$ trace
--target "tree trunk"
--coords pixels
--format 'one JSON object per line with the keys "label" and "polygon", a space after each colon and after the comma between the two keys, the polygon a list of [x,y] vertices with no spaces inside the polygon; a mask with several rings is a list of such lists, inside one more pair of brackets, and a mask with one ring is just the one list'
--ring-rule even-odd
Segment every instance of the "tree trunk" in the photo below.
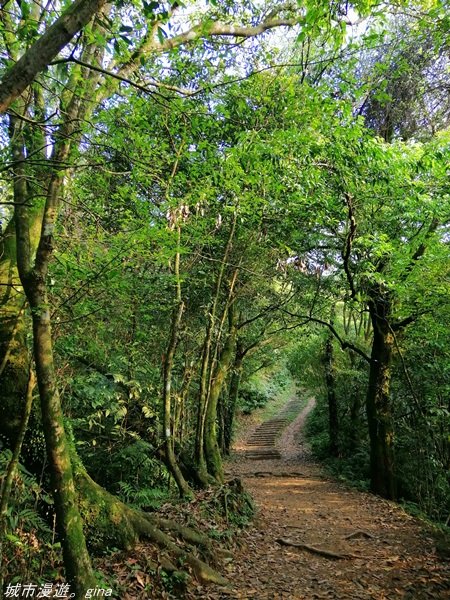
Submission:
{"label": "tree trunk", "polygon": [[171,333],[169,342],[164,362],[163,377],[163,434],[165,454],[165,461],[179,489],[180,494],[182,497],[191,495],[191,491],[177,463],[174,451],[174,433],[172,423],[171,398],[171,387],[173,363],[178,337],[178,332],[184,308],[184,303],[180,300],[178,306],[174,311],[172,322]]}
{"label": "tree trunk", "polygon": [[213,336],[220,294],[228,257],[231,251],[236,228],[237,215],[234,213],[231,227],[216,281],[212,303],[209,311],[205,339],[202,352],[202,357],[200,375],[199,401],[198,405],[195,449],[194,460],[198,473],[198,477],[204,486],[208,484],[208,469],[205,454],[205,430],[208,407],[210,387],[210,372],[211,350]]}
{"label": "tree trunk", "polygon": [[[20,427],[22,407],[25,399],[28,382],[28,375],[30,368],[30,354],[27,347],[27,336],[28,324],[25,312],[26,299],[22,289],[17,269],[16,256],[16,237],[14,229],[14,219],[7,226],[0,248],[2,257],[0,263],[0,304],[1,308],[0,329],[0,384],[2,392],[2,401],[0,405],[0,435],[7,446],[12,447]],[[31,235],[33,246],[37,248],[37,240]],[[39,236],[39,228],[36,231]]]}
{"label": "tree trunk", "polygon": [[[30,326],[29,317],[26,312],[26,299],[17,269],[15,224],[12,218],[6,229],[0,247],[0,304],[1,308],[0,329],[0,382],[1,392],[0,415],[0,435],[7,447],[13,447],[20,426],[22,410],[26,396],[30,366],[30,354],[27,344],[27,334]],[[36,251],[39,239],[42,214],[42,206],[30,215],[29,225],[30,229],[29,242],[32,254]]]}
{"label": "tree trunk", "polygon": [[217,424],[217,410],[219,398],[223,387],[224,382],[229,371],[235,353],[236,333],[236,321],[232,305],[229,309],[229,318],[230,326],[228,335],[224,346],[219,356],[212,380],[206,414],[205,427],[205,451],[208,471],[219,483],[223,483],[224,479],[222,459],[218,443]]}
{"label": "tree trunk", "polygon": [[[11,125],[10,136],[13,157],[19,160],[19,168],[25,181],[20,194],[26,204],[27,234],[22,244],[30,258],[35,256],[40,238],[45,203],[42,199],[42,188],[47,187],[54,169],[64,163],[77,139],[73,135],[85,115],[89,116],[94,106],[84,99],[90,97],[98,82],[99,74],[83,71],[78,65],[72,72],[64,97],[64,116],[62,124],[55,132],[55,138],[60,140],[58,154],[55,160],[55,148],[52,158],[47,157],[47,142],[42,128],[27,124],[24,120],[18,127]],[[19,276],[17,262],[16,215],[9,222],[0,244],[0,383],[2,391],[2,401],[0,405],[0,434],[8,446],[12,447],[20,424],[20,416],[26,393],[30,355],[27,345],[27,334],[30,328],[30,321],[25,312],[26,299]],[[34,119],[45,120],[45,101],[42,95],[42,89],[37,83],[31,97]],[[83,52],[83,59],[94,64],[100,61],[99,52],[93,44],[87,44]],[[21,99],[16,101],[14,108],[16,113],[25,115],[28,108]],[[25,161],[26,155],[41,159],[34,165]],[[15,167],[15,184],[19,186],[20,174]],[[103,25],[96,23],[92,27],[97,31],[101,31]],[[15,63],[14,70],[19,63],[14,53],[10,58]],[[75,6],[88,3],[76,2],[67,13],[71,12]],[[61,185],[55,194],[61,193]]]}
{"label": "tree trunk", "polygon": [[[174,309],[173,314],[169,341],[164,362],[163,375],[163,434],[165,454],[165,461],[169,469],[177,484],[181,496],[191,496],[191,491],[177,463],[174,451],[174,430],[172,422],[171,397],[172,374],[174,358],[178,341],[180,326],[184,309],[184,302],[182,301],[180,271],[180,259],[181,227],[178,222],[177,229],[177,249],[175,259],[174,273],[176,280],[176,299],[177,305]],[[176,161],[174,169],[176,168],[177,162]]]}
{"label": "tree trunk", "polygon": [[176,403],[173,428],[175,437],[181,446],[185,439],[185,435],[187,427],[187,423],[189,420],[189,416],[186,405],[187,400],[194,371],[194,362],[186,359],[181,387],[176,397]]}
{"label": "tree trunk", "polygon": [[224,446],[223,450],[225,454],[229,455],[232,442],[234,418],[239,395],[240,385],[242,375],[243,361],[242,344],[238,339],[236,350],[236,354],[232,371],[229,389],[228,400],[227,400],[224,412],[224,433],[223,431]]}
{"label": "tree trunk", "polygon": [[[38,249],[35,258],[30,241],[30,228],[29,209],[32,199],[28,193],[25,169],[25,156],[23,136],[16,120],[11,120],[13,156],[16,162],[14,188],[15,212],[14,218],[16,230],[18,272],[31,310],[33,325],[33,345],[37,380],[40,397],[43,428],[54,496],[58,530],[60,535],[67,577],[76,598],[82,598],[88,588],[95,586],[95,580],[86,546],[81,518],[78,510],[69,450],[64,427],[63,415],[55,378],[49,306],[46,285],[47,270],[52,248],[52,236],[59,194],[62,182],[61,175],[56,174],[50,179]],[[62,159],[67,158],[62,150]]]}
{"label": "tree trunk", "polygon": [[[350,421],[349,444],[350,453],[351,452],[357,451],[360,445],[361,433],[361,413],[362,401],[359,386],[354,386],[351,393],[349,401],[350,403]],[[356,370],[358,367],[358,356],[350,350],[349,353],[349,359],[351,364],[352,370]]]}
{"label": "tree trunk", "polygon": [[390,392],[391,367],[394,339],[390,329],[388,319],[390,310],[388,294],[379,296],[369,302],[369,310],[373,327],[373,339],[368,387],[366,399],[366,408],[368,423],[370,443],[370,467],[371,491],[389,499],[396,499],[396,485],[395,478],[393,440],[394,436]]}
{"label": "tree trunk", "polygon": [[198,475],[198,479],[203,486],[207,486],[209,482],[205,455],[204,438],[207,399],[208,379],[209,358],[212,332],[208,327],[202,353],[200,376],[200,382],[199,399],[197,411],[197,420],[194,461]]}
{"label": "tree trunk", "polygon": [[332,334],[331,333],[327,335],[325,347],[325,376],[327,393],[327,397],[329,421],[329,454],[334,457],[339,457],[339,430],[338,411],[336,394],[335,381]]}
{"label": "tree trunk", "polygon": [[171,365],[165,365],[164,372],[164,398],[163,396],[164,410],[163,427],[165,458],[165,462],[179,489],[181,497],[187,497],[191,496],[191,490],[178,465],[174,450],[174,434],[172,425],[171,410],[171,377],[170,373],[172,368]]}

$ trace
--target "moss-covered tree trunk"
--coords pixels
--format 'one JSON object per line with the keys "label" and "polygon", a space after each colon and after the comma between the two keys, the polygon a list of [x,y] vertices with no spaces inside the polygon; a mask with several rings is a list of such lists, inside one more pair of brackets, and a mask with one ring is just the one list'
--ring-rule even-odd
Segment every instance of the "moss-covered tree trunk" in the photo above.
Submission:
{"label": "moss-covered tree trunk", "polygon": [[243,362],[244,357],[242,344],[238,338],[236,345],[236,352],[233,367],[232,365],[228,397],[225,406],[223,424],[224,429],[223,434],[223,450],[225,454],[229,454],[231,448],[233,433],[233,427],[235,414],[239,396],[240,386],[242,376]]}
{"label": "moss-covered tree trunk", "polygon": [[371,490],[375,493],[389,499],[396,499],[396,482],[394,464],[394,451],[393,446],[394,436],[392,412],[390,393],[391,367],[393,351],[394,337],[389,325],[390,301],[386,293],[385,295],[379,295],[368,303],[373,327],[373,338],[368,388],[366,398],[366,406],[370,443],[370,468]]}
{"label": "moss-covered tree trunk", "polygon": [[223,256],[215,284],[213,298],[208,315],[206,331],[202,352],[200,373],[199,396],[197,415],[197,422],[195,446],[194,459],[195,466],[198,474],[198,478],[202,485],[207,485],[209,481],[208,476],[208,468],[205,453],[205,441],[206,437],[205,433],[206,423],[210,393],[210,378],[211,352],[214,330],[216,323],[217,313],[222,285],[229,255],[231,251],[236,228],[237,213],[234,213],[233,218]]}
{"label": "moss-covered tree trunk", "polygon": [[[86,546],[82,522],[78,509],[69,449],[64,426],[63,415],[55,375],[49,304],[46,283],[49,262],[52,250],[52,240],[63,175],[55,173],[49,181],[40,237],[36,255],[31,251],[29,207],[33,205],[33,195],[29,193],[26,174],[25,145],[21,124],[17,119],[11,118],[12,147],[15,164],[14,188],[17,265],[20,279],[31,310],[33,326],[33,346],[41,408],[42,421],[52,485],[58,529],[61,541],[67,578],[76,599],[83,598],[87,589],[96,585]],[[69,146],[64,140],[54,151],[59,163],[66,160]]]}
{"label": "moss-covered tree trunk", "polygon": [[[29,368],[29,352],[26,339],[31,327],[30,319],[25,310],[26,299],[18,273],[15,215],[8,224],[4,234],[0,239],[0,384],[2,391],[0,407],[0,434],[12,448],[20,422],[21,408],[25,400]],[[25,242],[29,256],[35,256],[40,239],[45,202],[42,192],[48,186],[56,161],[47,155],[48,141],[45,137],[45,128],[32,123],[44,121],[47,117],[43,87],[37,82],[30,91],[26,102],[21,98],[14,103],[14,112],[24,117],[19,128],[10,131],[11,148],[13,152],[19,135],[23,137],[22,145],[27,147],[21,162],[26,180],[24,192],[27,202],[27,226],[28,236]],[[61,126],[54,130],[54,137],[64,141],[64,151],[67,155],[77,142],[80,122],[90,115],[95,106],[90,100],[98,83],[100,74],[77,66],[72,69],[71,75],[60,98],[63,111]],[[5,39],[11,62],[17,64],[23,51],[22,42],[14,36],[12,21],[2,34]],[[81,58],[92,64],[101,62],[102,49],[86,41]],[[39,22],[41,9],[39,3],[30,3],[30,18],[35,22]],[[94,29],[100,33],[104,25],[97,21],[87,29]],[[32,156],[37,162],[25,160]],[[8,13],[2,16],[9,18]]]}
{"label": "moss-covered tree trunk", "polygon": [[[27,302],[18,272],[15,216],[13,215],[0,239],[0,386],[1,390],[0,415],[0,434],[8,447],[13,447],[17,433],[20,427],[22,411],[26,396],[31,355],[27,340],[31,325],[27,307]],[[32,192],[37,193],[28,207],[28,243],[30,255],[34,255],[37,249],[40,237],[44,204],[41,195],[41,186],[47,183],[41,168],[35,165],[27,168],[27,188],[24,192],[29,196]],[[24,126],[20,134],[27,137],[27,152],[45,161],[45,142],[42,130]],[[37,85],[33,92],[35,118],[43,118],[44,101]],[[19,113],[25,111],[25,106],[18,102],[14,109]],[[12,142],[17,133],[10,131]]]}
{"label": "moss-covered tree trunk", "polygon": [[209,474],[220,483],[223,483],[224,479],[222,459],[218,442],[218,430],[217,426],[218,408],[218,403],[223,386],[235,355],[236,337],[236,324],[235,313],[232,306],[229,307],[229,330],[226,341],[217,361],[216,367],[213,374],[206,414],[205,427],[205,449],[207,465]]}
{"label": "moss-covered tree trunk", "polygon": [[[27,334],[29,327],[29,321],[25,310],[26,298],[22,288],[17,268],[16,253],[16,243],[14,219],[12,219],[6,229],[0,244],[0,304],[1,308],[0,325],[0,383],[1,391],[0,414],[0,434],[7,446],[12,446],[21,423],[21,410],[26,394],[30,361],[30,353],[27,347]],[[36,250],[39,233],[39,227],[40,215],[37,214],[30,224],[30,246]]]}

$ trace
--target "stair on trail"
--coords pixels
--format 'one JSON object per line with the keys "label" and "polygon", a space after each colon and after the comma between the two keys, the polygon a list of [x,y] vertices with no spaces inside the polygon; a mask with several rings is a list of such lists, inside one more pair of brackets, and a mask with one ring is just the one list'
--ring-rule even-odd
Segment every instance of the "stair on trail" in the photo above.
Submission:
{"label": "stair on trail", "polygon": [[285,405],[276,417],[272,418],[258,426],[256,430],[252,433],[246,443],[246,449],[244,452],[245,458],[253,460],[276,460],[281,458],[281,454],[275,446],[276,441],[283,430],[300,411],[303,406],[303,401],[296,397]]}

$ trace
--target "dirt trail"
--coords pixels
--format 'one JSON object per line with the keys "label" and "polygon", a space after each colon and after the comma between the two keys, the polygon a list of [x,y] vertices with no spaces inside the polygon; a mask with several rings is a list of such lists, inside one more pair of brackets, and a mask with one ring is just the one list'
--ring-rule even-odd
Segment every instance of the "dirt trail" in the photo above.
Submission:
{"label": "dirt trail", "polygon": [[[228,466],[231,475],[241,477],[255,499],[258,509],[258,516],[253,526],[241,533],[241,548],[229,565],[228,577],[233,583],[232,589],[198,589],[198,598],[219,599],[223,598],[298,600],[332,599],[345,600],[438,600],[450,598],[450,564],[440,560],[436,554],[432,538],[419,521],[406,514],[399,506],[371,495],[353,490],[325,476],[311,458],[303,439],[302,430],[307,413],[312,409],[314,402],[310,401],[295,421],[288,426],[271,448],[280,454],[267,460],[259,460],[245,455],[252,447],[245,444],[238,446]],[[300,548],[281,544],[280,540],[305,545]],[[335,557],[318,554],[322,550],[332,553]]]}

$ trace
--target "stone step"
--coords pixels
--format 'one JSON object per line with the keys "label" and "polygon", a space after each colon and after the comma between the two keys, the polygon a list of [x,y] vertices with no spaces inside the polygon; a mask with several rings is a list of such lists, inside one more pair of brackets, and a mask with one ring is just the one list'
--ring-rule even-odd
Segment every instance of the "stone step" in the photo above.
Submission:
{"label": "stone step", "polygon": [[246,458],[252,460],[277,460],[281,458],[280,451],[276,448],[275,443],[282,432],[299,413],[303,405],[301,400],[295,399],[283,408],[277,416],[261,424],[252,432],[247,441],[246,448],[243,453]]}
{"label": "stone step", "polygon": [[281,459],[281,455],[279,454],[258,454],[254,453],[256,454],[248,454],[247,453],[246,458],[250,460],[277,460]]}
{"label": "stone step", "polygon": [[276,433],[282,430],[284,428],[282,427],[277,427],[275,428],[259,429],[252,433],[254,434],[251,435],[257,435],[263,433]]}
{"label": "stone step", "polygon": [[262,448],[274,449],[275,448],[275,444],[273,442],[269,441],[262,441],[258,443],[249,444],[247,441],[247,446],[251,446],[252,451],[255,448],[261,447]]}
{"label": "stone step", "polygon": [[271,445],[271,446],[275,445],[275,440],[273,439],[260,439],[258,440],[250,440],[246,443],[249,445]]}
{"label": "stone step", "polygon": [[248,459],[249,458],[253,456],[267,456],[276,458],[280,458],[280,456],[281,456],[279,452],[267,451],[264,452],[260,449],[257,453],[256,450],[253,452],[246,452],[245,455]]}
{"label": "stone step", "polygon": [[276,447],[272,446],[265,445],[261,445],[259,446],[247,447],[246,452],[251,453],[267,452],[270,453],[279,453],[279,451]]}

